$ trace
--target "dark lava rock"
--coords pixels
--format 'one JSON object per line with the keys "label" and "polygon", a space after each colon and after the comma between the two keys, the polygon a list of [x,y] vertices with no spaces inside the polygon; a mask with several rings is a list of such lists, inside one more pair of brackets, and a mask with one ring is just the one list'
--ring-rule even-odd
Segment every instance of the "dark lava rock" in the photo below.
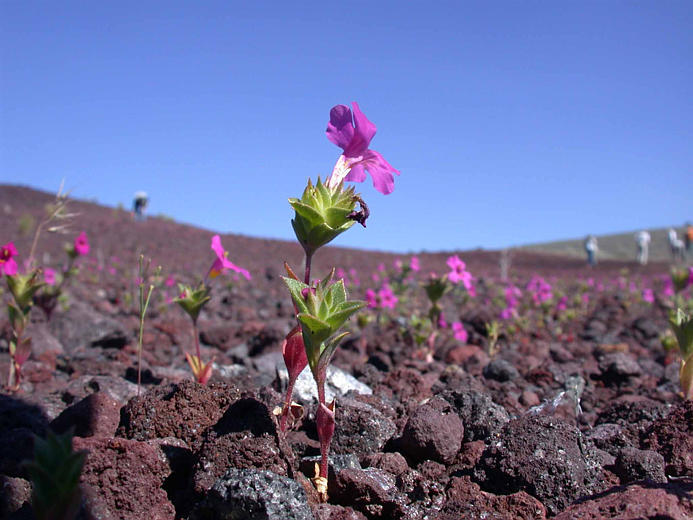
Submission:
{"label": "dark lava rock", "polygon": [[331,501],[350,507],[365,514],[369,519],[381,519],[385,520],[403,518],[405,511],[404,505],[406,501],[402,495],[398,495],[395,478],[387,472],[376,468],[368,468],[364,470],[354,469],[346,469],[338,473],[334,491],[330,496]]}
{"label": "dark lava rock", "polygon": [[657,452],[650,450],[641,450],[629,447],[620,450],[616,458],[615,465],[615,472],[619,477],[622,484],[626,484],[642,480],[647,480],[657,483],[666,483],[667,479],[664,472],[664,458]]}
{"label": "dark lava rock", "polygon": [[320,504],[313,509],[316,520],[368,520],[363,514],[348,507],[329,504]]}
{"label": "dark lava rock", "polygon": [[448,498],[439,515],[434,518],[438,520],[482,519],[493,520],[542,520],[546,518],[546,509],[542,503],[524,491],[520,491],[509,495],[498,496],[482,491],[477,484],[473,483],[467,475],[463,477],[454,477],[451,481],[446,492]]}
{"label": "dark lava rock", "polygon": [[396,477],[406,472],[409,468],[406,460],[399,452],[387,452],[385,453],[375,453],[366,457],[364,460],[364,466],[369,467],[374,467],[388,472]]}
{"label": "dark lava rock", "polygon": [[614,456],[616,456],[621,449],[627,447],[633,447],[631,442],[625,433],[623,426],[611,423],[604,423],[596,426],[585,433],[586,438],[590,440],[597,448],[605,451]]}
{"label": "dark lava rock", "polygon": [[666,463],[666,474],[676,476],[693,476],[693,401],[688,400],[681,403],[671,410],[668,416],[657,420],[643,433],[642,443],[643,447],[656,451],[662,455]]}
{"label": "dark lava rock", "polygon": [[71,381],[67,385],[62,391],[60,395],[61,400],[70,405],[83,398],[96,392],[101,392],[106,394],[123,405],[127,404],[131,399],[137,395],[137,385],[128,381],[121,377],[85,375]]}
{"label": "dark lava rock", "polygon": [[418,407],[409,418],[402,435],[398,443],[401,450],[415,461],[431,460],[443,463],[451,463],[460,449],[464,433],[464,425],[449,403],[441,397],[434,397]]}
{"label": "dark lava rock", "polygon": [[387,441],[391,439],[396,432],[395,423],[371,405],[349,397],[344,397],[337,400],[336,414],[337,420],[331,450],[336,454],[354,454],[359,457],[378,452],[383,448]]}
{"label": "dark lava rock", "polygon": [[611,489],[590,499],[578,502],[556,516],[554,520],[690,520],[693,516],[693,481],[689,479],[685,481],[676,481],[666,485],[635,484]]}
{"label": "dark lava rock", "polygon": [[155,387],[142,396],[133,398],[121,411],[121,420],[117,435],[138,440],[144,440],[167,437],[177,437],[193,447],[207,428],[217,423],[231,403],[240,398],[240,389],[222,383],[205,386],[192,381],[185,381],[180,383]]}
{"label": "dark lava rock", "polygon": [[498,435],[496,440],[485,450],[476,473],[482,487],[495,493],[508,494],[523,490],[542,501],[551,514],[556,514],[578,498],[590,495],[601,490],[600,474],[595,449],[589,445],[575,427],[556,417],[530,414],[520,417],[509,422]]}
{"label": "dark lava rock", "polygon": [[[607,424],[615,424],[621,426],[623,429],[619,437],[633,446],[638,447],[642,431],[648,427],[652,421],[666,416],[669,410],[669,406],[642,396],[628,395],[607,404],[596,420],[596,425]],[[615,454],[612,449],[602,448]],[[614,439],[618,444],[623,441]]]}
{"label": "dark lava rock", "polygon": [[[346,469],[362,469],[358,457],[352,454],[347,454],[343,455],[330,455],[328,459],[328,495],[331,496],[335,491],[335,484],[337,481],[337,475],[342,471]],[[300,461],[299,468],[304,475],[309,478],[313,478],[317,472],[321,457],[317,456],[305,457]]]}
{"label": "dark lava rock", "polygon": [[601,379],[608,384],[620,384],[629,378],[642,375],[642,370],[637,361],[627,354],[620,352],[603,355],[599,360],[599,367],[601,371]]}
{"label": "dark lava rock", "polygon": [[107,520],[115,519],[134,520],[145,518],[155,520],[174,520],[176,511],[161,486],[171,471],[161,450],[144,442],[119,438],[114,439],[93,437],[85,439],[74,437],[72,446],[75,451],[86,450],[87,456],[80,479],[86,508],[92,518]]}
{"label": "dark lava rock", "polygon": [[203,493],[209,489],[220,476],[224,475],[229,468],[267,470],[285,477],[288,473],[288,467],[280,452],[275,424],[265,404],[253,398],[242,398],[230,406],[220,421],[206,432],[204,441],[199,451],[195,465],[193,479],[194,490],[199,493]]}
{"label": "dark lava rock", "polygon": [[484,378],[491,379],[501,382],[509,381],[518,378],[520,375],[517,369],[509,362],[503,359],[497,359],[494,359],[484,367],[483,372]]}
{"label": "dark lava rock", "polygon": [[633,322],[632,327],[637,331],[642,334],[643,337],[647,339],[658,338],[662,331],[657,325],[654,320],[648,317],[640,317]]}
{"label": "dark lava rock", "polygon": [[51,333],[57,338],[68,353],[87,347],[115,348],[119,349],[125,346],[130,339],[126,329],[120,322],[99,313],[87,304],[80,301],[72,300],[69,309],[63,313],[56,313],[50,323]]}
{"label": "dark lava rock", "polygon": [[495,403],[488,394],[470,389],[466,390],[447,390],[441,391],[438,395],[450,403],[464,424],[464,441],[468,442],[481,439],[487,439],[502,428],[511,419],[503,407]]}
{"label": "dark lava rock", "polygon": [[77,403],[67,408],[55,419],[51,423],[51,429],[57,433],[63,433],[74,426],[74,435],[80,437],[111,437],[115,435],[120,419],[120,404],[105,393],[97,392],[86,397]]}
{"label": "dark lava rock", "polygon": [[190,516],[190,520],[310,520],[314,520],[304,489],[295,481],[265,470],[243,469],[231,468],[213,486],[205,498],[196,508]]}
{"label": "dark lava rock", "polygon": [[0,518],[9,518],[10,515],[20,510],[24,504],[30,501],[32,487],[30,482],[21,478],[9,477],[0,474]]}

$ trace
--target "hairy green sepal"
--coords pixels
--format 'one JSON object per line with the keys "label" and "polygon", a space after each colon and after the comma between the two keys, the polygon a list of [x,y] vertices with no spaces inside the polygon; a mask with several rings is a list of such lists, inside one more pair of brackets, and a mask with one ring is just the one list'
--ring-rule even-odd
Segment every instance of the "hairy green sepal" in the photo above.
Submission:
{"label": "hairy green sepal", "polygon": [[197,288],[194,289],[188,285],[178,284],[180,296],[174,300],[187,314],[191,317],[192,321],[196,323],[200,312],[202,308],[211,298],[209,289],[204,283],[200,283]]}
{"label": "hairy green sepal", "polygon": [[290,198],[289,203],[295,211],[295,216],[292,220],[292,225],[298,240],[308,255],[312,255],[318,248],[330,242],[337,236],[348,229],[354,224],[354,220],[348,217],[353,213],[356,205],[356,200],[353,185],[345,190],[342,182],[333,190],[324,185],[318,176],[317,185],[313,185],[310,179],[300,199],[296,198]]}
{"label": "hairy green sepal", "polygon": [[315,377],[326,369],[339,343],[349,332],[337,332],[349,318],[366,305],[364,301],[349,300],[343,281],[331,282],[334,275],[334,268],[329,276],[324,280],[312,286],[291,278],[283,277],[298,311],[297,318],[301,326],[308,363]]}

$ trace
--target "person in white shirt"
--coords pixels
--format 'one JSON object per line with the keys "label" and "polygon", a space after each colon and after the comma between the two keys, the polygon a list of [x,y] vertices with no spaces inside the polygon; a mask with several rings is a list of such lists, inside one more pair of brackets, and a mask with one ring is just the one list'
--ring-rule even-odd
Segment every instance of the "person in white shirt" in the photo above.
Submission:
{"label": "person in white shirt", "polygon": [[648,231],[643,230],[636,233],[635,237],[637,245],[637,254],[636,261],[642,265],[646,265],[648,261],[649,245],[651,237]]}

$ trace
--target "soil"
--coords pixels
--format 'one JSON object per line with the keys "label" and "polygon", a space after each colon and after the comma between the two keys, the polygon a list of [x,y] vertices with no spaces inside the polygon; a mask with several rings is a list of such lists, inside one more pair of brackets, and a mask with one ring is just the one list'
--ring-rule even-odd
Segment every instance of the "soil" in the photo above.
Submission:
{"label": "soil", "polygon": [[[87,453],[80,480],[83,496],[80,519],[433,519],[693,519],[693,402],[683,400],[678,390],[678,355],[665,350],[659,337],[667,331],[666,313],[671,303],[661,291],[669,265],[602,262],[592,269],[576,259],[518,251],[511,252],[509,282],[500,280],[500,252],[486,251],[419,253],[422,270],[406,283],[396,310],[363,311],[371,320],[351,320],[350,333],[333,360],[329,389],[336,400],[336,429],[331,448],[328,502],[321,505],[311,483],[319,453],[315,421],[316,402],[308,382],[293,397],[305,407],[287,434],[280,434],[274,409],[283,403],[286,381],[280,343],[295,324],[292,305],[281,277],[285,260],[299,273],[303,253],[295,243],[228,234],[221,237],[232,261],[253,273],[251,283],[227,273],[213,280],[212,299],[198,319],[203,360],[215,359],[213,376],[207,386],[194,382],[183,354],[194,345],[190,320],[171,300],[179,290],[163,280],[193,283],[206,273],[214,257],[209,247],[212,232],[157,217],[136,223],[129,212],[74,200],[69,208],[78,213],[67,235],[43,233],[35,256],[43,265],[59,268],[65,259],[63,245],[85,230],[92,247],[50,318],[36,306],[31,314],[32,357],[24,364],[21,390],[0,392],[0,518],[33,518],[30,483],[22,462],[32,457],[33,435],[73,430],[73,448]],[[476,297],[455,290],[442,298],[446,321],[462,323],[469,336],[464,342],[455,339],[450,326],[439,329],[432,350],[417,340],[419,318],[429,309],[419,284],[432,272],[446,273],[445,260],[458,253],[475,277]],[[352,297],[363,298],[366,288],[378,289],[384,276],[395,277],[394,261],[410,261],[407,255],[329,247],[317,253],[313,270],[317,279],[334,266],[346,271]],[[3,243],[13,239],[23,261],[34,234],[27,222],[39,222],[51,195],[22,187],[0,185],[0,226]],[[513,326],[504,321],[494,349],[485,324],[499,320],[498,291],[511,282],[523,290],[533,275],[541,275],[554,286],[552,303],[534,306],[526,297]],[[137,384],[137,259],[142,253],[163,269],[144,328],[141,385]],[[5,383],[9,365],[7,317],[0,317],[0,382]],[[655,288],[655,302],[642,301],[641,288]],[[562,295],[571,303],[565,313],[554,306]]]}

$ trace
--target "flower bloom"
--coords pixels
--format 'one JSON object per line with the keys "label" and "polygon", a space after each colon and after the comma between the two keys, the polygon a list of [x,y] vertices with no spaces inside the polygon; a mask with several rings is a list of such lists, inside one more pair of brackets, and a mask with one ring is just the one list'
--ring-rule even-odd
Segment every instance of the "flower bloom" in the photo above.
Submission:
{"label": "flower bloom", "polygon": [[17,272],[17,266],[16,261],[12,258],[17,255],[17,251],[15,246],[13,242],[9,242],[0,248],[0,274],[5,274],[9,276],[14,276]]}
{"label": "flower bloom", "polygon": [[654,303],[655,299],[653,290],[648,288],[642,290],[642,297],[643,301],[650,303]]}
{"label": "flower bloom", "polygon": [[532,277],[527,285],[526,289],[532,293],[532,298],[535,304],[538,305],[547,301],[553,298],[552,287],[550,284],[541,277],[536,275]]}
{"label": "flower bloom", "polygon": [[89,255],[90,247],[89,242],[86,234],[83,230],[74,240],[74,249],[77,254],[81,256]]}
{"label": "flower bloom", "polygon": [[456,255],[448,258],[446,263],[451,270],[448,274],[448,279],[455,284],[461,282],[468,291],[472,291],[472,276],[470,272],[466,271],[466,264]]}
{"label": "flower bloom", "polygon": [[383,285],[377,292],[372,289],[365,290],[365,298],[368,308],[388,308],[395,309],[398,302],[398,299],[394,293],[388,285]]}
{"label": "flower bloom", "polygon": [[176,285],[176,282],[174,277],[172,276],[174,275],[170,275],[166,278],[165,282],[165,286],[168,287],[172,287]]}
{"label": "flower bloom", "polygon": [[500,318],[504,320],[508,320],[514,317],[516,312],[514,307],[506,307],[506,308],[502,310],[500,314]]}
{"label": "flower bloom", "polygon": [[365,293],[365,299],[367,303],[367,307],[370,308],[377,308],[378,306],[378,301],[376,292],[372,289],[367,289]]}
{"label": "flower bloom", "polygon": [[363,182],[366,178],[366,170],[371,176],[375,189],[384,195],[392,192],[394,188],[394,173],[401,174],[395,169],[376,151],[368,148],[376,132],[376,127],[360,110],[357,103],[353,101],[353,123],[352,112],[346,105],[337,105],[331,109],[326,132],[328,139],[333,143],[343,149],[343,153],[339,158],[330,177],[325,184],[330,188],[335,188],[343,180],[355,182]]}
{"label": "flower bloom", "polygon": [[44,276],[44,280],[47,285],[51,286],[55,285],[56,279],[56,273],[54,269],[50,268],[45,268],[43,272]]}
{"label": "flower bloom", "polygon": [[557,303],[556,308],[557,311],[563,311],[567,309],[568,299],[566,296],[562,296]]}
{"label": "flower bloom", "polygon": [[418,257],[414,256],[412,256],[410,262],[410,266],[409,266],[412,271],[417,272],[420,270],[420,265]]}
{"label": "flower bloom", "polygon": [[462,343],[466,343],[468,339],[468,334],[461,322],[453,322],[452,325],[452,329],[454,334],[454,338]]}
{"label": "flower bloom", "polygon": [[217,257],[209,271],[208,275],[210,278],[214,278],[226,270],[230,269],[244,276],[248,280],[252,279],[250,273],[246,270],[234,264],[227,259],[228,253],[222,246],[220,236],[218,235],[213,235],[211,242],[211,248],[215,253]]}

